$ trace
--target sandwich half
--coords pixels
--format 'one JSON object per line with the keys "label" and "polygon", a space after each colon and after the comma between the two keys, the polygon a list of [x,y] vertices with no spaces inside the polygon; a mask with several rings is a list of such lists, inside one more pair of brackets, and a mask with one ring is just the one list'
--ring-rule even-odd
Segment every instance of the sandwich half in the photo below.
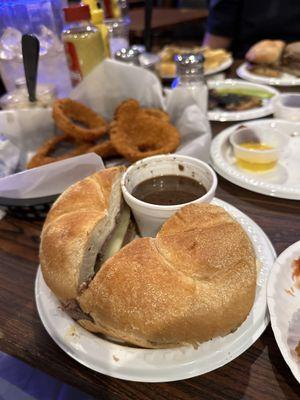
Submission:
{"label": "sandwich half", "polygon": [[122,199],[120,181],[125,169],[124,167],[117,167],[104,170],[76,183],[66,190],[56,201],[49,212],[42,231],[40,249],[40,259],[43,276],[48,286],[66,306],[78,297],[80,292],[86,288],[103,262],[119,250],[125,243],[130,241],[135,235],[135,225],[132,221],[130,211]]}
{"label": "sandwich half", "polygon": [[245,59],[250,63],[248,69],[255,74],[270,77],[279,77],[281,74],[280,68],[282,56],[285,46],[285,42],[278,40],[262,40],[251,47],[246,54]]}
{"label": "sandwich half", "polygon": [[282,66],[281,67],[283,71],[289,73],[298,77],[300,77],[300,41],[292,43],[286,46],[286,47],[283,54]]}

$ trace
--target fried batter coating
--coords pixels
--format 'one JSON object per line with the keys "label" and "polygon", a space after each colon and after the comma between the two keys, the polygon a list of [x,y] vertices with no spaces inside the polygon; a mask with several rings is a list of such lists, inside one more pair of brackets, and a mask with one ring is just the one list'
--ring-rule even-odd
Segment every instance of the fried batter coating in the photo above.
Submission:
{"label": "fried batter coating", "polygon": [[107,133],[108,125],[104,119],[92,110],[79,102],[69,99],[61,99],[55,101],[53,105],[53,117],[57,125],[62,132],[72,137],[77,141],[92,141]]}
{"label": "fried batter coating", "polygon": [[90,153],[93,152],[97,154],[103,158],[103,159],[120,156],[120,155],[114,147],[111,141],[111,140],[108,139],[89,148],[86,153]]}
{"label": "fried batter coating", "polygon": [[143,158],[159,154],[164,154],[172,152],[176,150],[180,143],[180,137],[179,133],[175,127],[162,119],[150,115],[141,108],[136,100],[130,99],[120,104],[115,113],[115,119],[111,126],[110,135],[112,143],[116,150],[129,161],[134,162]]}
{"label": "fried batter coating", "polygon": [[[60,161],[72,157],[84,154],[91,147],[90,143],[80,143],[76,142],[73,138],[65,134],[63,135],[57,136],[51,139],[46,142],[38,149],[36,153],[32,158],[27,165],[28,170],[29,169],[37,167],[57,161]],[[55,156],[51,155],[62,142],[74,143],[75,147],[71,150],[67,151],[63,154],[59,156]]]}
{"label": "fried batter coating", "polygon": [[166,122],[170,122],[170,119],[169,114],[161,110],[153,108],[144,108],[143,111],[148,115],[153,117],[158,118]]}

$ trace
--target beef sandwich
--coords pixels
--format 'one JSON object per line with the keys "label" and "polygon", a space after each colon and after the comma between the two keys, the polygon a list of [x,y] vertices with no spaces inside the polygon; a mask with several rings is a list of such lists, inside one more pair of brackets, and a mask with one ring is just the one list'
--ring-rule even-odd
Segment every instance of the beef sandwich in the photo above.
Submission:
{"label": "beef sandwich", "polygon": [[282,56],[285,46],[285,42],[278,40],[262,40],[251,47],[246,54],[245,59],[250,63],[248,69],[255,74],[270,77],[279,77],[281,73],[280,69]]}
{"label": "beef sandwich", "polygon": [[300,77],[300,41],[287,45],[283,53],[282,64],[281,69],[285,72],[289,73],[298,77]]}
{"label": "beef sandwich", "polygon": [[156,238],[137,238],[131,241],[134,231],[130,222],[130,214],[123,204],[120,183],[124,168],[111,168],[95,174],[72,186],[61,195],[50,210],[42,231],[40,251],[41,268],[46,283],[74,319],[87,330],[145,348],[165,348],[189,344],[196,345],[217,336],[223,336],[238,328],[247,317],[254,302],[256,286],[256,270],[255,255],[250,240],[240,225],[222,208],[208,204],[190,204],[184,207],[165,222]]}

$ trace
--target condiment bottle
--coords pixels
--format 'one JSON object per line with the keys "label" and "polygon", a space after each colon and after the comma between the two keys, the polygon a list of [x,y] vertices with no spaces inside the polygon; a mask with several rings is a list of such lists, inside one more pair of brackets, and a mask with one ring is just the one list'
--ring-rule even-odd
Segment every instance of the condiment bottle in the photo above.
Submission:
{"label": "condiment bottle", "polygon": [[82,3],[89,6],[91,15],[91,20],[94,25],[98,28],[101,33],[104,45],[105,55],[105,57],[110,57],[109,35],[108,28],[105,24],[104,21],[104,14],[103,10],[99,7],[98,2],[97,0],[83,0]]}
{"label": "condiment bottle", "polygon": [[105,57],[110,57],[111,53],[110,54],[109,34],[108,27],[105,25],[104,20],[104,15],[103,10],[99,9],[98,9],[91,12],[92,20],[93,24],[98,28],[101,33],[104,45]]}
{"label": "condiment bottle", "polygon": [[95,68],[105,57],[104,45],[101,33],[90,21],[91,16],[90,13],[89,6],[85,5],[81,6],[75,6],[64,8],[65,19],[67,24],[64,28],[62,35],[62,39],[64,43],[65,49],[67,55],[70,73],[73,86],[77,84]]}
{"label": "condiment bottle", "polygon": [[105,17],[109,19],[118,19],[122,17],[121,8],[119,2],[119,0],[103,0],[103,4],[105,12]]}
{"label": "condiment bottle", "polygon": [[200,54],[188,54],[176,55],[175,61],[177,68],[177,77],[175,86],[184,88],[190,91],[193,95],[194,100],[205,114],[207,113],[208,95],[208,90],[204,78],[203,70],[204,56]]}

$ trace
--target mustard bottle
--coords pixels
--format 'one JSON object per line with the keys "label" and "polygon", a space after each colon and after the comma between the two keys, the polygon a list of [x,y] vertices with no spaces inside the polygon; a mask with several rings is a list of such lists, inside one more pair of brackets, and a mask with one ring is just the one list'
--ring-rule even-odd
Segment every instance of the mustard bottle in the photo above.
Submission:
{"label": "mustard bottle", "polygon": [[105,58],[106,57],[110,57],[111,55],[110,51],[109,38],[109,34],[108,29],[104,22],[104,14],[102,9],[97,9],[91,12],[92,22],[99,30],[101,33],[104,45]]}
{"label": "mustard bottle", "polygon": [[90,22],[91,17],[89,7],[85,5],[83,6],[75,6],[62,9],[64,10],[66,24],[64,27],[62,34],[62,38],[68,62],[73,86],[75,86],[97,66],[105,57],[105,53],[104,44],[100,30]]}
{"label": "mustard bottle", "polygon": [[98,0],[82,0],[82,4],[87,5],[89,6],[90,10],[91,13],[95,10],[99,9],[98,2]]}
{"label": "mustard bottle", "polygon": [[93,24],[94,25],[98,28],[101,33],[104,46],[104,49],[105,57],[110,57],[111,55],[109,42],[108,29],[106,25],[104,23],[104,15],[103,11],[98,5],[98,1],[96,0],[83,0],[82,3],[89,6],[91,15],[91,20]]}

